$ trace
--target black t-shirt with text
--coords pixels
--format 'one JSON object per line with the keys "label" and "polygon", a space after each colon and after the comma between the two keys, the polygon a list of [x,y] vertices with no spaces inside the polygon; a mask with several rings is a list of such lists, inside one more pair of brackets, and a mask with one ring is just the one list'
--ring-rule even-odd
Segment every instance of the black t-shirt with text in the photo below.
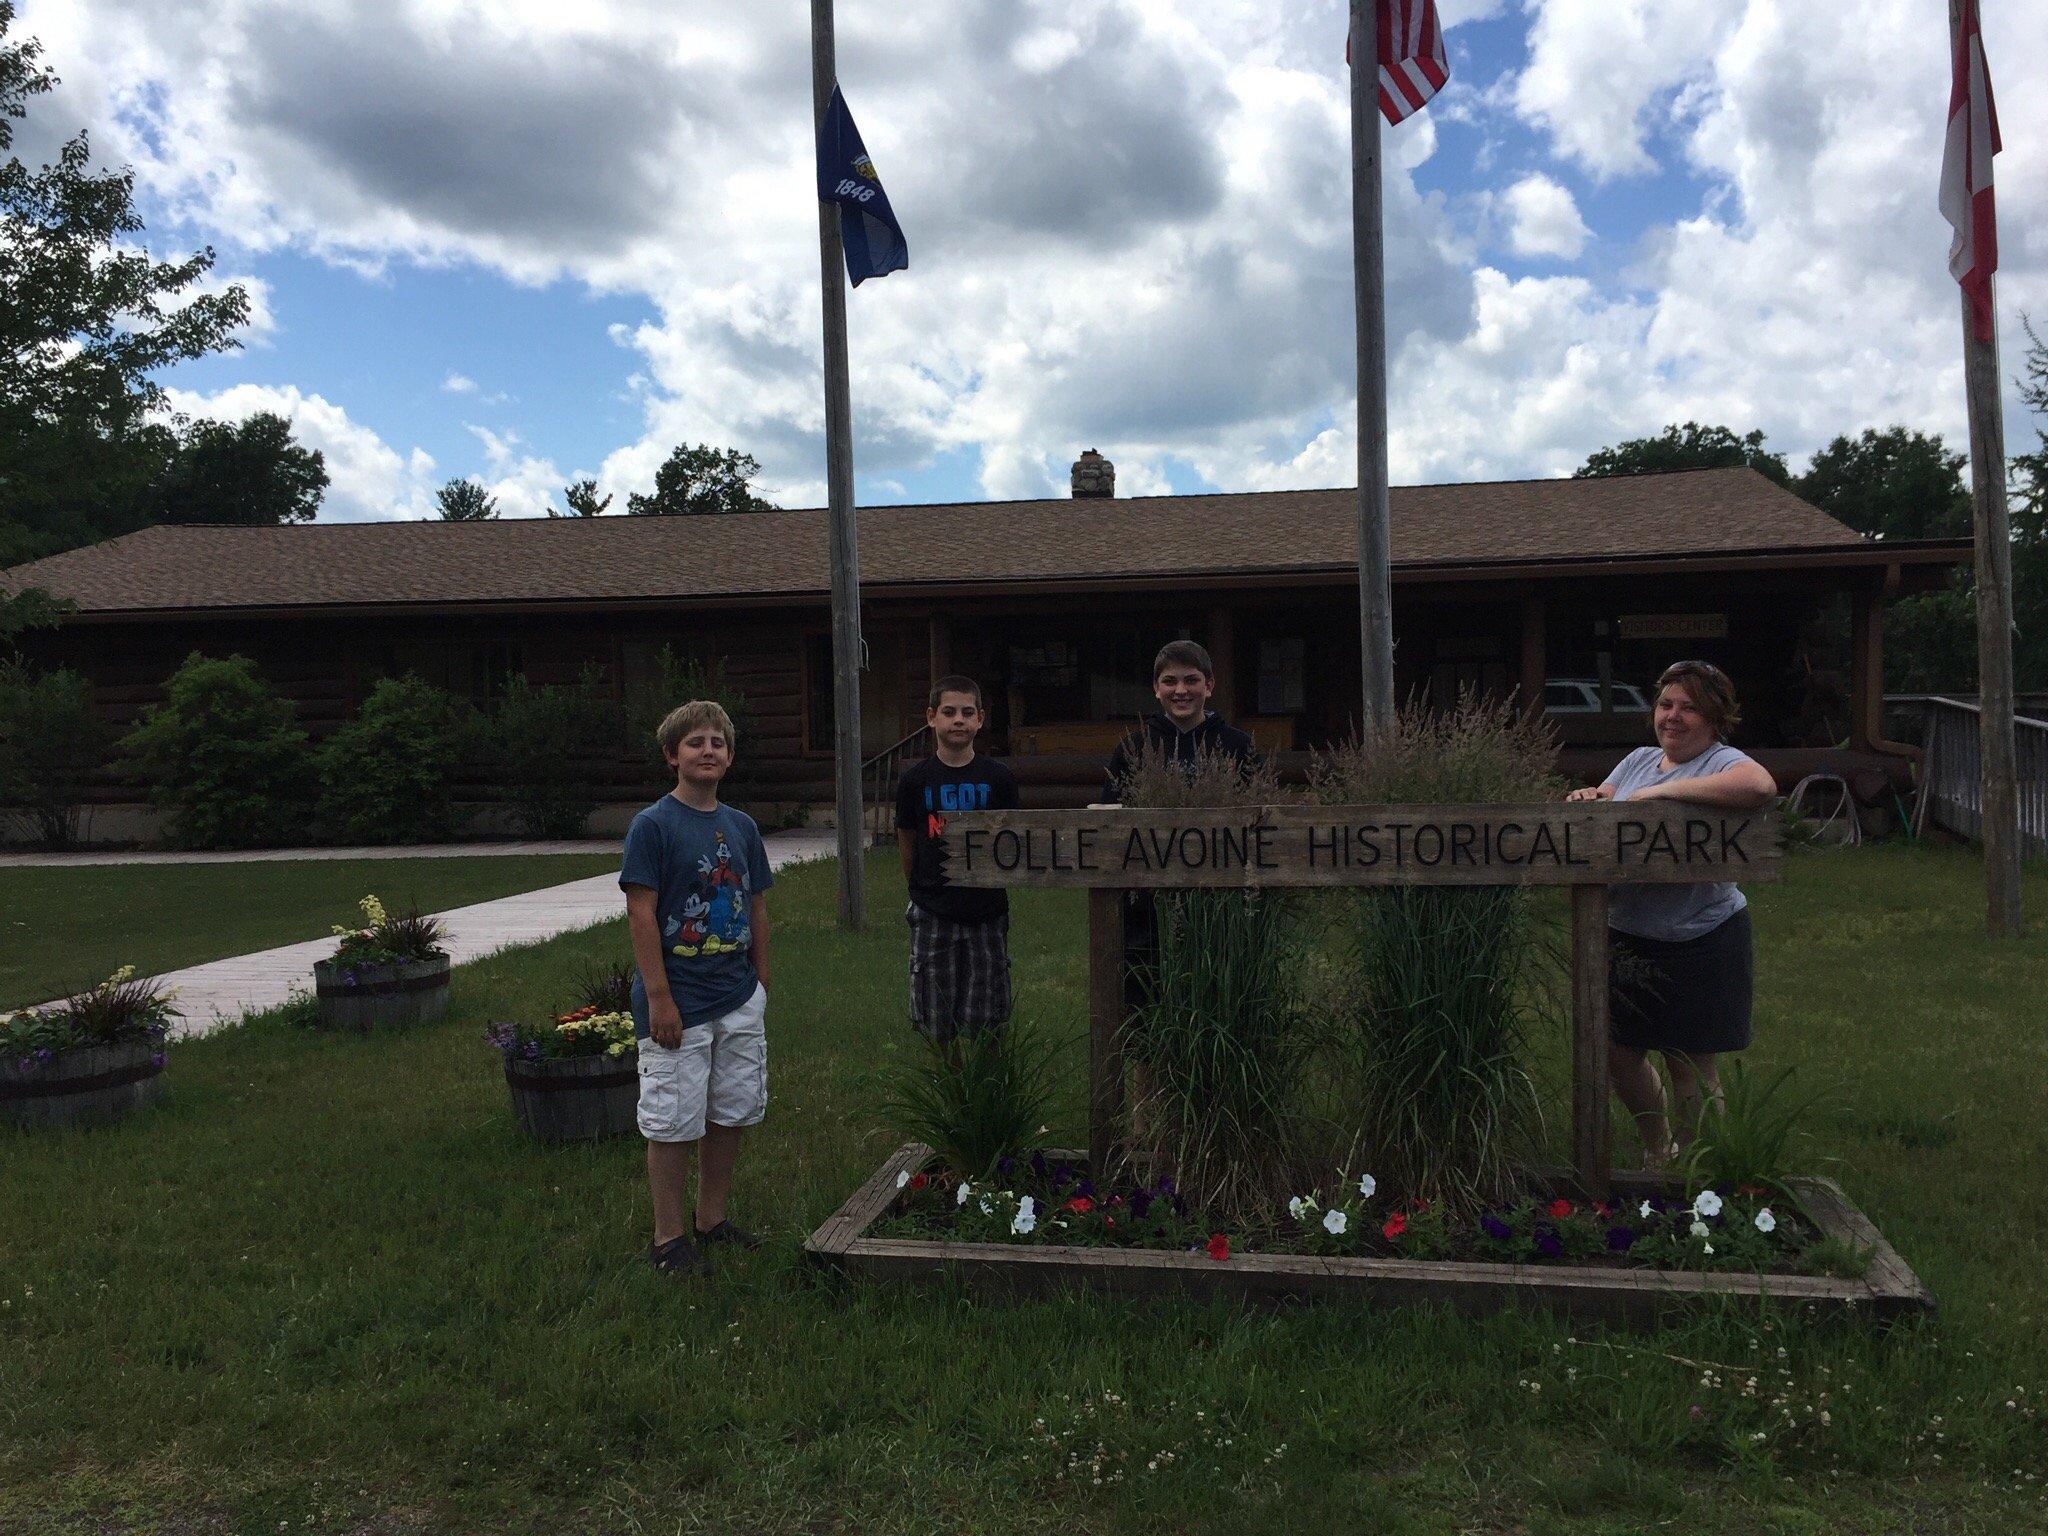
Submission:
{"label": "black t-shirt with text", "polygon": [[1020,805],[1015,777],[1003,763],[978,755],[961,767],[950,767],[934,755],[903,772],[898,784],[896,827],[916,834],[909,888],[912,901],[928,914],[957,921],[985,921],[1008,913],[1007,891],[999,889],[955,889],[946,882],[939,836],[943,836],[947,817],[955,811],[1014,809]]}

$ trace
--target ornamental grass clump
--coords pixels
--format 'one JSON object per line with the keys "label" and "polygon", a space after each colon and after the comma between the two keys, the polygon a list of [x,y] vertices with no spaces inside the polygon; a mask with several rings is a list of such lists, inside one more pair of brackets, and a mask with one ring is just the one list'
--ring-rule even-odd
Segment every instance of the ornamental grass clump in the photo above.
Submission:
{"label": "ornamental grass clump", "polygon": [[[1518,887],[1361,888],[1333,901],[1336,985],[1331,988],[1355,1112],[1351,1159],[1371,1165],[1393,1186],[1464,1216],[1507,1198],[1517,1186],[1523,1159],[1533,1150],[1539,1122],[1535,1088],[1523,1061],[1531,1019],[1551,1006],[1544,978],[1557,975],[1557,958],[1539,927],[1529,894]],[[1312,797],[1327,804],[1526,804],[1556,799],[1564,787],[1553,772],[1555,745],[1547,730],[1507,702],[1469,695],[1441,714],[1414,702],[1360,741],[1318,758],[1312,770]]]}
{"label": "ornamental grass clump", "polygon": [[1798,1170],[1800,1123],[1812,1101],[1786,1092],[1793,1075],[1789,1067],[1769,1077],[1752,1074],[1740,1060],[1733,1062],[1723,1080],[1721,1099],[1704,1104],[1693,1138],[1680,1161],[1689,1192],[1711,1189],[1754,1189],[1775,1191],[1789,1201],[1794,1198],[1787,1182]]}
{"label": "ornamental grass clump", "polygon": [[[1273,1220],[1298,1180],[1304,1141],[1306,1068],[1312,1051],[1311,1024],[1291,979],[1300,959],[1299,905],[1282,892],[1195,890],[1136,897],[1126,912],[1141,950],[1148,920],[1154,951],[1134,967],[1143,1000],[1126,1024],[1125,1049],[1132,1066],[1130,1144],[1153,1172],[1172,1176],[1189,1201],[1223,1221],[1262,1222]],[[1151,808],[1252,809],[1281,799],[1272,769],[1215,756],[1174,763],[1148,744],[1123,787],[1123,804]]]}
{"label": "ornamental grass clump", "polygon": [[1045,1133],[1056,1091],[1056,1049],[1051,1041],[1014,1023],[942,1044],[922,1038],[923,1053],[916,1063],[900,1072],[886,1091],[882,1109],[898,1132],[930,1146],[942,1164],[967,1181],[987,1179],[1001,1162],[1028,1154]]}

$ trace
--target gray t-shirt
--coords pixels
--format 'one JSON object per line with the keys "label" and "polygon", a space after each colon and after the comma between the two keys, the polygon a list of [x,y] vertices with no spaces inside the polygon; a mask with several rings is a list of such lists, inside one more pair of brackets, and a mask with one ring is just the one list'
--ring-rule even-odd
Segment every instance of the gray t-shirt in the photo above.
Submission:
{"label": "gray t-shirt", "polygon": [[[1734,883],[1678,883],[1670,884],[1621,884],[1610,888],[1610,927],[1638,937],[1671,942],[1690,940],[1710,932],[1746,906],[1746,898]],[[1724,743],[1718,743],[1691,760],[1667,771],[1662,771],[1663,751],[1654,745],[1636,749],[1620,762],[1604,782],[1614,787],[1614,801],[1625,801],[1645,787],[1709,775],[1751,760],[1747,755]]]}

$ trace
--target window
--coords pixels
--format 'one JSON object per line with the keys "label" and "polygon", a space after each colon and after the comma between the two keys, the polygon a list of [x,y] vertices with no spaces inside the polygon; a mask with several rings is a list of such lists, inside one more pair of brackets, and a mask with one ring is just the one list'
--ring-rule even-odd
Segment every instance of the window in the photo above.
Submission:
{"label": "window", "polygon": [[1305,706],[1306,640],[1298,637],[1262,639],[1259,644],[1255,708],[1257,715],[1268,716],[1301,712]]}

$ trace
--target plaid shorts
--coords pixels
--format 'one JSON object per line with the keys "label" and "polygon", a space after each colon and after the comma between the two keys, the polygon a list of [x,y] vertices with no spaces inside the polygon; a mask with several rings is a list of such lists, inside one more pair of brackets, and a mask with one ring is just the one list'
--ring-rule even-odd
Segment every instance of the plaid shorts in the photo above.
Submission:
{"label": "plaid shorts", "polygon": [[944,1041],[1007,1022],[1013,1009],[1007,943],[1008,915],[977,922],[962,922],[928,914],[912,902],[906,912],[910,933],[910,1012],[912,1025],[935,1040]]}

